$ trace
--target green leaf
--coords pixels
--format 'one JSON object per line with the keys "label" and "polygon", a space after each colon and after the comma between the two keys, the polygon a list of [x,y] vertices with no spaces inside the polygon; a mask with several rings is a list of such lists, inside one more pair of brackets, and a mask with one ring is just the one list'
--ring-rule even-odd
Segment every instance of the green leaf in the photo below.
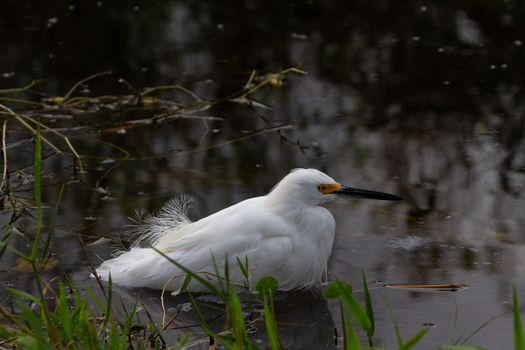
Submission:
{"label": "green leaf", "polygon": [[340,297],[344,303],[346,307],[348,307],[357,324],[368,334],[371,330],[371,322],[362,307],[352,295],[352,287],[347,283],[341,280],[336,279],[325,292],[325,296],[329,298]]}
{"label": "green leaf", "polygon": [[256,285],[256,289],[261,295],[265,293],[265,292],[274,293],[278,288],[278,282],[276,278],[272,276],[265,276],[258,281]]}
{"label": "green leaf", "polygon": [[[325,297],[330,298],[337,298],[341,296],[340,285],[340,283],[335,283],[338,282],[343,282],[337,279],[333,282],[330,285],[324,292]],[[352,288],[349,284],[348,287],[350,290],[350,292],[352,292]]]}
{"label": "green leaf", "polygon": [[525,350],[525,338],[523,328],[520,311],[520,308],[518,300],[516,287],[514,287],[513,292],[513,300],[514,322],[514,345],[515,343],[514,350]]}

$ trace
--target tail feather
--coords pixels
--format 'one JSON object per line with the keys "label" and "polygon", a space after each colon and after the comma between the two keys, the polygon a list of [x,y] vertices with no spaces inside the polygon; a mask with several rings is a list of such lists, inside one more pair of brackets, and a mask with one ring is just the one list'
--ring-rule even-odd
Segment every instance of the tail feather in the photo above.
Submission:
{"label": "tail feather", "polygon": [[167,271],[159,265],[168,262],[164,259],[159,259],[159,254],[150,248],[132,248],[131,250],[120,255],[112,259],[103,262],[96,270],[97,275],[104,281],[108,281],[110,274],[113,283],[134,287],[138,287],[146,286],[162,289],[167,279],[162,272]]}
{"label": "tail feather", "polygon": [[158,213],[154,214],[144,214],[144,212],[136,211],[136,217],[131,219],[135,225],[130,225],[130,229],[125,234],[133,240],[132,247],[144,247],[155,245],[166,233],[175,231],[192,222],[188,217],[188,212],[193,201],[193,197],[186,195],[182,195],[171,199],[162,207]]}

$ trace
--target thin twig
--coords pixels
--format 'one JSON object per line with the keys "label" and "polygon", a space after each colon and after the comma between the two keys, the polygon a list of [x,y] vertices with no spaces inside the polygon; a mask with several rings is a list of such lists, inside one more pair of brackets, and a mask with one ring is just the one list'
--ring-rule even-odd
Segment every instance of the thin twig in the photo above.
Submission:
{"label": "thin twig", "polygon": [[197,101],[199,102],[203,102],[203,101],[198,95],[191,91],[180,85],[170,85],[166,86],[161,86],[150,88],[145,89],[144,91],[140,93],[142,97],[153,92],[159,91],[162,90],[178,90],[182,91],[186,93],[192,97]]}
{"label": "thin twig", "polygon": [[25,91],[42,82],[42,80],[33,80],[32,82],[25,86],[20,88],[2,89],[0,89],[0,94],[5,94],[12,93],[21,92]]}
{"label": "thin twig", "polygon": [[[36,120],[22,114],[18,114],[13,111],[14,115],[17,116],[19,121],[24,122],[24,125],[27,125],[30,129],[35,130],[28,124],[21,119],[24,118],[36,124],[50,132],[64,139],[68,147],[77,159],[79,165],[79,169],[81,173],[85,173],[84,172],[82,161],[80,156],[70,142],[68,137],[61,133]],[[50,145],[56,153],[63,153],[59,149],[48,141],[47,140],[48,145]],[[41,136],[41,140],[45,141],[45,137]]]}
{"label": "thin twig", "polygon": [[26,104],[38,106],[42,106],[42,104],[41,103],[29,100],[15,98],[1,97],[0,96],[0,101],[15,103],[22,104]]}
{"label": "thin twig", "polygon": [[295,127],[292,125],[280,125],[282,126],[277,126],[269,128],[258,130],[244,136],[240,137],[230,140],[218,143],[210,146],[197,148],[185,151],[175,152],[176,155],[188,154],[200,151],[212,149],[235,143],[249,139],[262,134],[283,130],[293,129]]}
{"label": "thin twig", "polygon": [[[19,122],[28,129],[34,134],[36,135],[36,130],[23,119],[21,115],[13,111],[13,110],[6,106],[2,104],[0,104],[0,109],[2,109],[12,116]],[[43,136],[41,136],[42,141],[48,145],[50,147],[57,153],[62,153],[57,147]],[[36,122],[30,118],[26,117],[27,118],[32,121]]]}
{"label": "thin twig", "polygon": [[98,77],[103,76],[111,75],[113,73],[110,71],[105,71],[107,72],[103,72],[97,73],[86,78],[81,80],[75,84],[63,98],[63,102],[66,102],[71,96],[78,88],[80,86],[88,81]]}
{"label": "thin twig", "polygon": [[4,187],[4,183],[6,187],[6,194],[7,192],[8,185],[7,174],[7,153],[6,140],[7,120],[3,122],[2,139],[2,151],[4,164],[3,167],[3,172],[2,181],[0,185],[0,189],[1,191]]}

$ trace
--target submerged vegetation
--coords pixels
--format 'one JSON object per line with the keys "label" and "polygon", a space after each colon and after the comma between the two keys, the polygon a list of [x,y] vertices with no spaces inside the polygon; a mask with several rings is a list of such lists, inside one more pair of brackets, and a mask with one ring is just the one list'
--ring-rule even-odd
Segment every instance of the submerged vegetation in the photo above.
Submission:
{"label": "submerged vegetation", "polygon": [[[251,107],[270,108],[265,104],[254,100],[251,95],[265,86],[281,87],[284,77],[291,73],[306,74],[298,68],[290,68],[281,72],[259,76],[254,72],[241,90],[223,99],[207,100],[178,85],[154,87],[138,91],[123,79],[119,80],[133,93],[122,96],[111,95],[94,97],[76,96],[80,89],[93,79],[108,75],[108,73],[96,74],[77,83],[63,96],[48,96],[37,101],[9,97],[13,94],[31,92],[37,81],[19,89],[0,90],[0,113],[6,118],[3,123],[3,175],[1,189],[4,208],[8,202],[13,213],[10,223],[2,223],[7,232],[0,240],[0,259],[8,253],[15,254],[19,268],[30,271],[36,286],[36,294],[13,288],[8,289],[10,296],[0,304],[0,347],[32,349],[133,349],[163,348],[178,349],[196,347],[209,343],[209,348],[246,349],[269,348],[273,350],[285,348],[279,330],[279,319],[274,303],[279,281],[269,275],[257,282],[255,291],[246,288],[242,295],[230,281],[228,266],[222,271],[216,270],[216,276],[221,283],[216,286],[203,277],[172,261],[187,273],[185,286],[193,279],[204,285],[219,302],[212,305],[205,305],[183,287],[176,294],[187,293],[204,337],[191,337],[182,330],[175,341],[165,340],[165,334],[179,315],[180,309],[170,318],[159,323],[151,317],[146,307],[137,299],[130,305],[121,304],[123,312],[117,312],[113,286],[97,280],[99,290],[77,285],[65,275],[47,279],[44,272],[54,259],[50,247],[53,239],[57,212],[65,185],[61,185],[51,217],[45,218],[42,195],[43,177],[43,146],[55,153],[69,152],[75,159],[79,178],[84,174],[83,162],[87,156],[77,150],[69,136],[90,130],[102,132],[116,132],[154,123],[162,123],[177,119],[199,119],[205,124],[217,117],[201,115],[212,106],[226,102],[243,104]],[[374,304],[363,272],[363,305],[359,301],[353,288],[345,281],[337,279],[324,289],[325,298],[339,300],[342,337],[334,336],[334,346],[346,349],[384,349],[374,338],[375,331]],[[5,141],[9,119],[16,121],[17,125],[29,132],[34,143],[33,174],[33,199],[29,202],[22,202],[9,184],[7,149],[18,147],[24,140],[9,144]],[[22,214],[30,211],[34,212],[35,228],[26,252],[9,243],[12,233],[19,234],[13,224]],[[137,110],[148,113],[139,118],[97,123],[78,122],[80,117],[85,118],[93,113],[111,112],[116,110],[128,110],[132,117]],[[396,319],[386,301],[399,349],[408,350],[422,342],[430,329],[426,326],[408,339],[403,337]],[[513,298],[514,334],[515,350],[525,350],[525,340],[517,292],[514,288]],[[301,144],[287,139],[280,131],[292,127],[288,125],[273,125],[263,119],[268,127],[235,139],[206,147],[217,147],[269,132],[276,133],[282,142],[290,142],[301,148]],[[217,308],[224,316],[224,323],[220,329],[211,325],[201,311],[205,307]],[[387,288],[451,290],[461,289],[464,285],[383,285]],[[177,102],[154,95],[166,91],[182,92],[190,97],[190,102]],[[458,340],[455,344],[436,345],[441,349],[460,350],[483,349]],[[51,127],[45,121],[58,118],[75,121],[75,125]],[[254,338],[252,330],[257,325],[264,328],[266,336],[265,340]],[[236,260],[248,281],[248,261]],[[177,151],[181,153],[195,152],[205,148],[199,144],[192,149]],[[12,104],[29,106],[26,110],[13,110]],[[130,153],[120,148],[123,154],[122,160],[129,159]],[[164,309],[164,290],[158,300]],[[145,312],[146,320],[138,316],[139,308]],[[85,248],[86,261],[90,262],[89,251]],[[100,179],[94,185],[99,188]],[[103,175],[108,175],[112,168]]]}

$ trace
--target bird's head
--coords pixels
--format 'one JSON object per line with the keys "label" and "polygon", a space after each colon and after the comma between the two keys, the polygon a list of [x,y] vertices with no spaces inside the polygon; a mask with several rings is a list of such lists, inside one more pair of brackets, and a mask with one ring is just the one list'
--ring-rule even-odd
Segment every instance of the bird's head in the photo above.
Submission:
{"label": "bird's head", "polygon": [[310,205],[317,205],[334,200],[340,196],[395,201],[403,199],[398,196],[386,193],[350,187],[342,185],[324,173],[315,169],[294,169],[277,184],[271,191],[270,196],[277,197],[282,200],[293,201]]}

